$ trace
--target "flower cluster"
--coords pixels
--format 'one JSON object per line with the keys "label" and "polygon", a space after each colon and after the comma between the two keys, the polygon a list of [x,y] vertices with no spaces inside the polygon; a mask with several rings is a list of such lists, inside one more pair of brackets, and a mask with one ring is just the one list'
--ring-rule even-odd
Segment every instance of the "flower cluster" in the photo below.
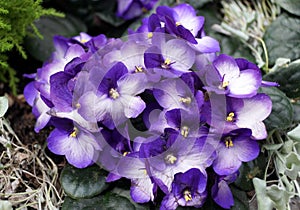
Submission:
{"label": "flower cluster", "polygon": [[92,37],[84,33],[72,38],[55,37],[54,42],[56,50],[50,60],[32,76],[35,80],[27,85],[24,92],[27,101],[32,107],[37,120],[35,128],[37,132],[48,124],[55,127],[47,139],[49,149],[55,154],[64,155],[69,163],[79,168],[84,168],[96,162],[110,172],[106,181],[111,182],[124,177],[131,180],[131,197],[135,202],[142,203],[154,201],[159,189],[165,193],[160,209],[175,209],[179,206],[187,206],[202,207],[209,193],[216,203],[225,208],[230,208],[234,203],[229,184],[236,180],[241,163],[255,159],[259,153],[259,145],[256,141],[266,138],[267,134],[263,121],[271,112],[272,104],[269,96],[257,92],[259,87],[269,85],[263,81],[260,69],[254,64],[242,58],[236,59],[224,54],[217,54],[220,50],[219,42],[206,35],[203,29],[205,17],[197,16],[191,5],[181,4],[173,8],[160,5],[154,14],[144,19],[142,25],[135,31],[130,31],[126,40],[107,38],[103,35]]}

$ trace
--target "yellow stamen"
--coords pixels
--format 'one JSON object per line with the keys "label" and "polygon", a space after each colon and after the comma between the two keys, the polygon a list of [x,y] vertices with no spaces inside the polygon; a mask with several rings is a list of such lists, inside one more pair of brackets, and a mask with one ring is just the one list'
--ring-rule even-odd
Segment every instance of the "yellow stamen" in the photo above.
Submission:
{"label": "yellow stamen", "polygon": [[135,66],[135,73],[137,73],[144,72],[144,68],[140,66]]}
{"label": "yellow stamen", "polygon": [[191,201],[192,200],[192,196],[190,191],[189,190],[185,190],[183,193],[184,198],[186,202]]}
{"label": "yellow stamen", "polygon": [[147,36],[149,39],[153,37],[153,32],[149,32],[147,35]]}
{"label": "yellow stamen", "polygon": [[179,100],[179,101],[188,105],[191,103],[191,98],[189,97],[184,97],[186,98],[181,97]]}
{"label": "yellow stamen", "polygon": [[176,26],[178,26],[182,24],[180,22],[176,22]]}
{"label": "yellow stamen", "polygon": [[234,116],[236,115],[232,112],[230,112],[226,118],[226,121],[231,122],[235,121],[234,120]]}
{"label": "yellow stamen", "polygon": [[72,133],[68,136],[71,137],[76,138],[78,134],[78,129],[75,127],[74,126]]}
{"label": "yellow stamen", "polygon": [[170,65],[171,64],[171,60],[168,58],[167,57],[164,63],[166,65]]}
{"label": "yellow stamen", "polygon": [[129,152],[127,152],[127,151],[123,153],[123,155],[124,157],[128,155],[129,154],[131,153]]}
{"label": "yellow stamen", "polygon": [[109,94],[112,99],[116,99],[120,96],[116,89],[112,88],[111,88],[109,92]]}
{"label": "yellow stamen", "polygon": [[231,138],[232,137],[227,137],[225,140],[225,146],[228,148],[235,146],[233,144],[233,142]]}
{"label": "yellow stamen", "polygon": [[143,175],[148,175],[147,170],[142,168],[143,169],[138,169],[140,170],[145,174]]}
{"label": "yellow stamen", "polygon": [[81,41],[82,45],[83,44],[87,42],[89,40],[83,39]]}
{"label": "yellow stamen", "polygon": [[189,132],[189,127],[185,126],[182,127],[180,132],[183,137],[186,138],[188,136]]}
{"label": "yellow stamen", "polygon": [[226,88],[229,84],[229,81],[226,81],[222,82],[222,88]]}
{"label": "yellow stamen", "polygon": [[81,106],[78,102],[75,106],[78,110]]}
{"label": "yellow stamen", "polygon": [[173,155],[172,154],[168,154],[165,158],[166,163],[170,164],[174,164],[177,160],[177,158]]}

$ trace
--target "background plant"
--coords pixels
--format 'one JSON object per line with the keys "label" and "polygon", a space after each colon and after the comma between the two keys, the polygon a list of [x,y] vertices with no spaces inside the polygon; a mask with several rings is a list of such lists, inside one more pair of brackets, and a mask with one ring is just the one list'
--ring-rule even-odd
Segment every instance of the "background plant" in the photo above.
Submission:
{"label": "background plant", "polygon": [[16,85],[19,80],[16,76],[15,70],[10,66],[8,62],[9,52],[14,49],[18,51],[22,56],[26,60],[27,56],[22,46],[23,40],[26,35],[33,35],[28,29],[29,26],[32,30],[33,34],[39,37],[39,38],[43,38],[34,25],[34,21],[39,19],[41,16],[46,15],[63,16],[59,13],[52,9],[45,9],[41,6],[42,0],[21,0],[23,1],[15,0],[8,1],[4,0],[0,0],[0,71],[0,80],[9,84],[10,89],[15,95],[17,92],[17,85]]}

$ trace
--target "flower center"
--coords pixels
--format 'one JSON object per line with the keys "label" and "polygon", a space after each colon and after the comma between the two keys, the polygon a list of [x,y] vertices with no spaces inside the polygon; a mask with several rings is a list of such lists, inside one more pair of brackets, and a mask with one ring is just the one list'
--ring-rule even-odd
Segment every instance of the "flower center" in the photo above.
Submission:
{"label": "flower center", "polygon": [[189,132],[189,127],[187,126],[182,126],[182,127],[180,131],[181,135],[186,138],[188,136]]}
{"label": "flower center", "polygon": [[179,99],[179,101],[188,105],[191,103],[191,98],[189,97],[184,97],[186,98],[182,97]]}
{"label": "flower center", "polygon": [[123,155],[124,157],[128,155],[129,154],[131,153],[129,152],[127,152],[127,151],[123,153]]}
{"label": "flower center", "polygon": [[170,66],[172,63],[170,59],[168,58],[166,58],[164,62],[164,63],[161,64],[161,67],[165,69],[171,68],[170,67]]}
{"label": "flower center", "polygon": [[232,140],[231,137],[226,137],[225,142],[225,146],[228,148],[235,146],[234,145]]}
{"label": "flower center", "polygon": [[231,122],[235,121],[234,120],[235,114],[232,112],[231,112],[227,115],[226,120],[226,121]]}
{"label": "flower center", "polygon": [[229,81],[223,81],[221,87],[222,85],[223,90],[224,89],[229,85]]}
{"label": "flower center", "polygon": [[78,128],[74,127],[72,132],[70,133],[69,137],[76,138],[78,134],[79,131]]}
{"label": "flower center", "polygon": [[176,26],[178,26],[182,24],[180,22],[176,22]]}
{"label": "flower center", "polygon": [[135,73],[139,73],[144,72],[144,68],[141,66],[135,66]]}
{"label": "flower center", "polygon": [[165,162],[169,164],[174,164],[177,160],[177,158],[172,154],[168,154],[165,158]]}
{"label": "flower center", "polygon": [[192,199],[191,191],[189,190],[184,190],[183,195],[184,198],[186,202],[193,200]]}
{"label": "flower center", "polygon": [[109,94],[112,99],[116,99],[120,96],[116,89],[112,88],[111,88],[109,92]]}
{"label": "flower center", "polygon": [[153,37],[153,32],[149,32],[147,35],[147,36],[149,39]]}

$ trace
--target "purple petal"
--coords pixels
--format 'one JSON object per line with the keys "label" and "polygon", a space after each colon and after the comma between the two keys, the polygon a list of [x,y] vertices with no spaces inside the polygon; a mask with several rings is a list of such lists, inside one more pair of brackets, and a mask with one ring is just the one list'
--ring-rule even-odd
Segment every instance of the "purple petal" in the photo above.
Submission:
{"label": "purple petal", "polygon": [[276,87],[281,86],[276,82],[262,81],[261,84],[262,87]]}
{"label": "purple petal", "polygon": [[50,77],[50,94],[51,100],[54,105],[58,110],[63,111],[71,111],[72,109],[72,102],[73,98],[71,90],[68,87],[68,81],[72,79],[72,76],[69,75],[64,72],[58,72]]}
{"label": "purple petal", "polygon": [[152,47],[151,47],[147,50],[146,51],[144,55],[144,59],[145,65],[147,68],[151,68],[160,67],[161,65],[164,61],[163,56],[162,58],[161,52],[159,48],[155,46],[154,46]]}
{"label": "purple petal", "polygon": [[267,137],[267,133],[265,127],[265,126],[262,121],[268,117],[271,112],[272,108],[272,102],[269,96],[265,94],[257,94],[257,95],[251,98],[243,100],[244,105],[237,113],[238,118],[237,119],[236,125],[241,128],[248,128],[252,130],[252,134],[254,138],[259,139],[263,139]]}
{"label": "purple petal", "polygon": [[194,44],[190,44],[191,47],[197,51],[203,53],[215,53],[220,51],[220,46],[218,41],[208,36],[205,36],[201,38],[202,39],[198,38],[196,39],[197,43],[193,45]]}
{"label": "purple petal", "polygon": [[194,63],[195,59],[195,52],[187,45],[185,41],[176,39],[172,39],[166,43],[162,50],[162,54],[165,60],[166,59],[170,59],[173,64],[171,64],[171,67],[176,70],[182,72],[186,72],[191,68]]}
{"label": "purple petal", "polygon": [[69,139],[69,135],[67,132],[63,132],[57,129],[54,129],[50,134],[47,140],[48,142],[48,147],[50,151],[58,155],[65,155],[68,151],[70,148],[69,149],[69,144],[71,144],[71,139]]}
{"label": "purple petal", "polygon": [[173,210],[177,209],[178,206],[177,199],[172,193],[170,193],[164,197],[160,207],[160,210]]}
{"label": "purple petal", "polygon": [[204,17],[200,16],[196,16],[196,13],[193,7],[188,4],[181,4],[175,7],[174,6],[174,10],[177,14],[178,15],[175,19],[175,21],[180,23],[181,24],[187,29],[192,32],[193,36],[196,37],[199,31],[203,26],[204,22]]}
{"label": "purple petal", "polygon": [[118,12],[118,16],[122,16],[130,6],[132,4],[133,0],[128,0],[126,1],[122,0],[118,0],[118,6],[117,10]]}
{"label": "purple petal", "polygon": [[242,137],[238,137],[234,142],[235,153],[238,159],[244,162],[246,162],[250,161],[254,159],[259,155],[260,149],[258,144],[255,140],[247,139],[243,139],[239,140],[240,138],[244,138]]}
{"label": "purple petal", "polygon": [[215,184],[212,188],[212,196],[214,201],[220,206],[226,209],[230,209],[234,204],[234,201],[233,196],[229,187],[225,180],[221,180],[220,182]]}
{"label": "purple petal", "polygon": [[145,109],[146,105],[144,101],[139,97],[125,96],[122,97],[122,102],[124,106],[124,112],[126,117],[129,118],[135,118]]}
{"label": "purple petal", "polygon": [[25,86],[24,91],[24,96],[27,102],[30,106],[33,106],[34,105],[34,101],[38,93],[38,92],[35,87],[35,82],[33,82],[35,81],[31,82]]}
{"label": "purple petal", "polygon": [[234,148],[235,146],[229,148],[225,147],[225,143],[224,142],[220,142],[221,145],[218,150],[217,157],[213,164],[213,168],[216,173],[220,175],[228,175],[233,173],[237,171],[241,165],[242,163],[243,162],[236,157],[236,153]]}
{"label": "purple petal", "polygon": [[222,77],[224,77],[224,81],[229,81],[233,78],[239,77],[240,71],[235,61],[232,57],[222,54],[217,57],[217,58],[213,63],[214,67],[215,67]]}
{"label": "purple petal", "polygon": [[90,91],[86,92],[83,96],[79,98],[78,103],[80,104],[80,108],[78,109],[78,113],[85,119],[90,122],[95,122],[103,120],[108,111],[111,107],[111,99],[107,98],[105,95],[99,96],[97,96],[94,92]]}
{"label": "purple petal", "polygon": [[145,203],[151,200],[152,201],[154,200],[153,189],[153,184],[149,176],[148,178],[134,179],[132,179],[131,183],[130,194],[133,200],[138,203]]}
{"label": "purple petal", "polygon": [[121,96],[123,95],[127,95],[134,96],[139,94],[143,92],[147,87],[146,85],[147,81],[145,74],[128,74],[121,78],[117,83],[117,84],[119,88],[119,92]]}
{"label": "purple petal", "polygon": [[236,78],[230,81],[228,86],[229,92],[228,96],[237,97],[251,97],[257,94],[257,90],[260,86],[261,82],[261,73],[256,70],[248,69],[250,70],[245,70],[240,73],[239,77]]}

